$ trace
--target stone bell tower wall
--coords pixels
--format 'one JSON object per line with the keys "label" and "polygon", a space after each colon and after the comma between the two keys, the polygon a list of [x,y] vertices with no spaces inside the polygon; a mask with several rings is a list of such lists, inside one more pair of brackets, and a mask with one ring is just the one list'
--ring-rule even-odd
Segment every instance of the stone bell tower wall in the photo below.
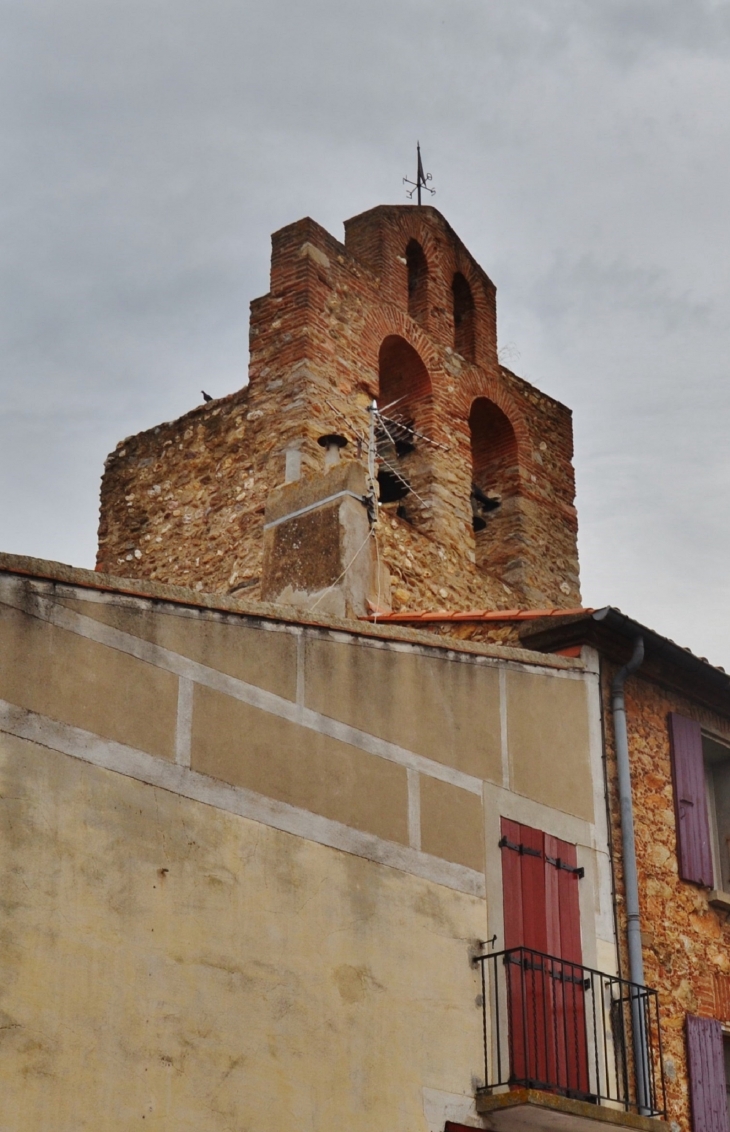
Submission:
{"label": "stone bell tower wall", "polygon": [[[367,436],[369,402],[387,389],[405,390],[418,371],[418,389],[390,410],[422,434],[396,461],[395,473],[407,479],[413,490],[399,501],[382,507],[378,535],[382,557],[390,569],[394,608],[577,606],[580,602],[570,411],[497,363],[495,287],[442,217],[432,207],[382,206],[347,221],[344,245],[309,218],[285,227],[272,236],[271,291],[251,304],[249,383],[243,389],[121,443],[107,461],[102,485],[98,567],[112,573],[152,578],[207,590],[259,595],[265,506],[268,495],[288,478],[322,473],[323,454],[316,440],[324,433],[339,432],[349,439],[342,460],[365,459],[359,438]],[[470,497],[473,478],[495,498],[482,531],[474,532]]]}

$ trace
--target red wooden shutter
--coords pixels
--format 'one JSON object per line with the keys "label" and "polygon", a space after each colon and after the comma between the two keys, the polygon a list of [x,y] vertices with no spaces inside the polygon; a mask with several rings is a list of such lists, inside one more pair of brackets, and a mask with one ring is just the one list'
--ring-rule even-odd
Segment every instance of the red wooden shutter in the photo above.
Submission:
{"label": "red wooden shutter", "polygon": [[679,873],[682,880],[707,887],[713,887],[713,870],[706,796],[705,773],[700,724],[672,712],[669,716],[678,851]]}
{"label": "red wooden shutter", "polygon": [[[582,964],[578,873],[573,871],[577,865],[576,846],[505,818],[501,819],[504,914],[504,946],[508,949],[522,946],[568,960],[577,964]],[[570,868],[560,868],[549,861],[559,861]],[[515,851],[521,846],[523,851]]]}
{"label": "red wooden shutter", "polygon": [[722,1028],[717,1020],[686,1015],[686,1033],[693,1132],[730,1132],[727,1103]]}
{"label": "red wooden shutter", "polygon": [[[559,927],[559,939],[555,940],[550,949],[552,954],[576,964],[582,964],[582,954],[579,899],[579,879],[577,869],[577,853],[576,846],[546,835],[546,855],[575,871],[569,871],[565,868],[553,867],[548,869],[548,876],[553,875],[552,883],[557,889],[557,915]],[[547,913],[550,914],[550,904]]]}
{"label": "red wooden shutter", "polygon": [[521,824],[520,828],[520,838],[524,853],[520,856],[521,868],[523,913],[523,938],[520,942],[525,947],[542,952],[547,952],[546,879],[544,853],[544,833]]}
{"label": "red wooden shutter", "polygon": [[[505,843],[502,848],[502,867],[504,918],[504,948],[509,949],[524,945],[521,864],[522,857]],[[501,818],[501,837],[515,846],[521,844],[521,828],[519,824],[508,819]]]}
{"label": "red wooden shutter", "polygon": [[501,819],[504,916],[504,947],[512,953],[505,964],[509,1030],[510,1080],[511,1084],[551,1090],[587,1100],[590,1094],[586,1033],[586,1012],[580,937],[579,886],[576,847],[540,831],[505,818]]}

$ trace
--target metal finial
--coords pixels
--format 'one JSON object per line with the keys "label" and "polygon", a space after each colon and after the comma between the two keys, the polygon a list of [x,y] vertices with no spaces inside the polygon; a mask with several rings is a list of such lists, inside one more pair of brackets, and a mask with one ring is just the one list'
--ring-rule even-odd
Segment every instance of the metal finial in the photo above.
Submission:
{"label": "metal finial", "polygon": [[422,201],[421,196],[423,187],[432,195],[435,195],[436,190],[431,187],[426,183],[432,181],[431,173],[425,174],[423,168],[420,149],[420,143],[417,141],[417,179],[415,183],[406,177],[403,178],[403,183],[408,184],[412,186],[411,190],[406,192],[410,200],[413,198],[414,193],[417,193],[417,202],[420,207]]}

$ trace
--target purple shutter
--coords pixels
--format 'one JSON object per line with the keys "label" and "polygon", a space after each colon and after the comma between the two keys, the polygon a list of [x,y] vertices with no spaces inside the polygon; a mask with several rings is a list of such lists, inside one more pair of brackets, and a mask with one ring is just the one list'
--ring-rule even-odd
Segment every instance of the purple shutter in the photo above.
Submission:
{"label": "purple shutter", "polygon": [[699,723],[671,712],[669,716],[679,868],[679,876],[686,881],[708,887],[713,887],[713,873],[701,732]]}
{"label": "purple shutter", "polygon": [[726,1087],[722,1028],[717,1020],[686,1015],[686,1035],[693,1132],[730,1132]]}

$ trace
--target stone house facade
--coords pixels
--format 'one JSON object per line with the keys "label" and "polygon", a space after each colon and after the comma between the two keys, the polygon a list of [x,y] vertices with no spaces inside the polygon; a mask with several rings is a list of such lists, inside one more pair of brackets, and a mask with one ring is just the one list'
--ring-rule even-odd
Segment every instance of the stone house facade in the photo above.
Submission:
{"label": "stone house facade", "polygon": [[727,1132],[730,1122],[727,1097],[730,1091],[730,902],[726,889],[730,883],[730,810],[726,798],[726,774],[730,774],[730,676],[615,609],[572,611],[473,611],[469,614],[402,612],[384,618],[388,624],[429,631],[437,637],[533,648],[581,658],[600,672],[600,709],[610,826],[610,843],[620,970],[628,972],[626,908],[623,869],[621,808],[619,799],[611,684],[640,637],[645,644],[645,659],[626,684],[626,708],[644,965],[646,983],[659,991],[669,1121],[675,1132]]}
{"label": "stone house facade", "polygon": [[619,613],[602,611],[552,625],[537,621],[521,629],[522,642],[533,647],[596,653],[600,658],[603,729],[607,767],[619,939],[626,940],[626,923],[621,852],[621,814],[617,795],[611,681],[632,650],[630,642],[641,636],[645,643],[645,661],[625,685],[644,962],[647,982],[660,991],[669,1119],[674,1126],[699,1132],[728,1126],[726,1091],[730,1085],[730,912],[728,847],[730,836],[730,814],[726,798],[726,777],[730,769],[730,676]]}

